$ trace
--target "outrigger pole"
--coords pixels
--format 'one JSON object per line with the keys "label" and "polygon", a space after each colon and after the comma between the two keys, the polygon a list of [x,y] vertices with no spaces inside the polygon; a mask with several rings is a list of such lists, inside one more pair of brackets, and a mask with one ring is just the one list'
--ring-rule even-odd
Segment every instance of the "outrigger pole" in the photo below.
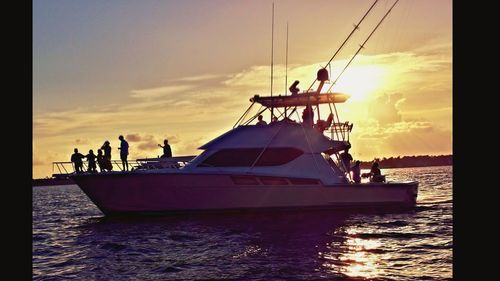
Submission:
{"label": "outrigger pole", "polygon": [[[331,58],[325,66],[325,68],[329,65],[344,46],[348,41],[356,30],[358,30],[360,25],[364,20],[369,13],[379,0],[375,0],[374,2],[360,20],[354,27],[354,28],[344,41]],[[317,80],[314,80],[306,92],[307,93],[312,87],[316,81]]]}
{"label": "outrigger pole", "polygon": [[364,46],[378,28],[384,20],[392,10],[395,5],[400,1],[398,0],[396,0],[394,3],[379,22],[366,39],[360,46],[357,51],[350,60],[341,72],[333,83],[332,83],[327,91],[328,92],[330,91],[333,86],[338,80],[345,71],[350,64],[357,55],[364,47]]}

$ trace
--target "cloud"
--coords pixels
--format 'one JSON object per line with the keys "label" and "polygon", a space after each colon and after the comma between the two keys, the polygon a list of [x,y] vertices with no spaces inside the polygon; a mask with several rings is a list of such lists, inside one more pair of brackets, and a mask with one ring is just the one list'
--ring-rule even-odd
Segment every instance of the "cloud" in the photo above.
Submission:
{"label": "cloud", "polygon": [[362,133],[357,134],[351,138],[354,150],[356,151],[357,157],[364,159],[373,159],[373,157],[385,157],[401,155],[426,154],[434,155],[437,154],[447,154],[451,152],[451,144],[452,134],[450,130],[435,126],[430,121],[414,121],[408,122],[402,121],[381,126],[376,123],[372,123],[373,127],[367,130],[361,129]]}
{"label": "cloud", "polygon": [[192,85],[172,85],[170,86],[166,86],[154,88],[134,90],[131,90],[131,94],[130,97],[135,98],[149,98],[147,99],[163,97],[184,92],[185,91],[191,90],[195,87]]}
{"label": "cloud", "polygon": [[152,139],[149,139],[139,144],[138,147],[141,150],[149,150],[158,149],[158,144],[159,142]]}
{"label": "cloud", "polygon": [[195,82],[211,80],[217,79],[225,77],[225,75],[215,74],[206,74],[202,75],[194,76],[180,78],[178,79],[170,80],[173,82]]}
{"label": "cloud", "polygon": [[137,142],[141,140],[141,136],[138,134],[130,134],[126,135],[125,139],[130,142]]}
{"label": "cloud", "polygon": [[402,120],[400,111],[398,110],[398,106],[405,101],[403,95],[399,93],[394,94],[384,94],[375,98],[372,102],[369,103],[368,111],[369,117],[378,121],[381,125],[399,122]]}
{"label": "cloud", "polygon": [[158,144],[163,144],[163,139],[168,139],[170,144],[174,144],[179,142],[179,138],[175,135],[167,136],[162,136],[150,134],[135,133],[126,135],[126,140],[135,145],[131,145],[131,151],[135,150],[136,154],[138,155],[143,152],[148,152],[159,149]]}
{"label": "cloud", "polygon": [[87,144],[90,142],[86,139],[77,139],[76,138],[75,143],[81,145]]}

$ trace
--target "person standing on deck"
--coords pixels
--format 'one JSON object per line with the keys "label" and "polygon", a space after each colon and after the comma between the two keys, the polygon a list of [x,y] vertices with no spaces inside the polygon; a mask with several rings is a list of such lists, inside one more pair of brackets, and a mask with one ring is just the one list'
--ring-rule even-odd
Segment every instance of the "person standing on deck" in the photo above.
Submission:
{"label": "person standing on deck", "polygon": [[110,171],[112,170],[111,157],[111,152],[112,150],[110,146],[110,142],[106,140],[101,148],[104,152],[104,162],[107,170]]}
{"label": "person standing on deck", "polygon": [[72,154],[71,158],[71,162],[73,162],[75,167],[75,171],[76,173],[80,173],[83,172],[83,162],[82,160],[85,156],[83,154],[79,153],[77,148],[74,149],[74,154]]}
{"label": "person standing on deck", "polygon": [[353,159],[353,158],[349,152],[349,148],[347,148],[341,155],[340,153],[340,158],[347,173],[349,173],[350,172],[351,162]]}
{"label": "person standing on deck", "polygon": [[105,160],[104,156],[102,152],[102,149],[98,149],[97,159],[97,163],[100,169],[100,172],[102,172],[107,169],[106,162],[106,158]]}
{"label": "person standing on deck", "polygon": [[163,158],[172,157],[171,147],[170,146],[167,139],[165,139],[164,142],[164,146],[163,146],[160,144],[157,145],[162,148],[163,148],[163,155],[161,157]]}
{"label": "person standing on deck", "polygon": [[118,148],[120,151],[120,157],[122,161],[123,170],[126,171],[128,171],[128,161],[127,159],[129,152],[128,153],[129,147],[128,142],[126,141],[122,135],[120,135],[119,138],[120,142],[121,140],[120,147]]}
{"label": "person standing on deck", "polygon": [[355,164],[352,168],[351,166],[352,176],[355,183],[361,183],[361,177],[360,162],[358,159],[355,163]]}
{"label": "person standing on deck", "polygon": [[87,159],[88,163],[88,172],[97,172],[96,167],[96,160],[97,156],[94,154],[92,148],[87,155],[84,157]]}

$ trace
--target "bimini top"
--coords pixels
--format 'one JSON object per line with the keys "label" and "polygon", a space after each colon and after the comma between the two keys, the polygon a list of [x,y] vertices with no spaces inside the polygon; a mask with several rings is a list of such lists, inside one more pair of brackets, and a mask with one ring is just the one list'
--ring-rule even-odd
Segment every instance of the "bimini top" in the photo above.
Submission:
{"label": "bimini top", "polygon": [[262,96],[256,95],[249,100],[252,102],[256,102],[261,104],[267,107],[280,107],[301,106],[314,105],[330,103],[342,103],[346,101],[350,96],[350,95],[339,93],[322,93],[318,94],[314,93],[305,93],[301,94],[292,95],[284,96]]}

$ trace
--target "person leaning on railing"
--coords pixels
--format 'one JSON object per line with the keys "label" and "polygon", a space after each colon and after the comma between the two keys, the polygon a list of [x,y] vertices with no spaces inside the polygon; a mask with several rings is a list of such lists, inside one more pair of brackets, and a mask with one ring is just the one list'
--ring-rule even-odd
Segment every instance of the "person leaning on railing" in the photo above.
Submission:
{"label": "person leaning on railing", "polygon": [[164,146],[163,146],[160,144],[158,144],[159,147],[163,148],[163,155],[161,157],[163,158],[168,157],[172,157],[172,153],[170,145],[169,146],[168,141],[166,138],[164,141]]}

